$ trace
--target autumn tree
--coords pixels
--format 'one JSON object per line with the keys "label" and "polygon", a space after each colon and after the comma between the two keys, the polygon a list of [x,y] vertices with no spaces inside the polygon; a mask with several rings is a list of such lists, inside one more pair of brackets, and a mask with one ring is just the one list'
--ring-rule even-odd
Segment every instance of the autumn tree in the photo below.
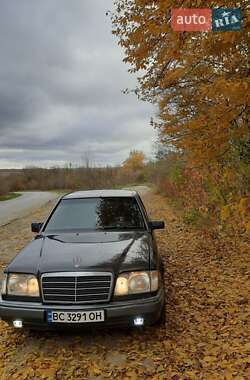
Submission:
{"label": "autumn tree", "polygon": [[141,151],[135,150],[131,150],[129,156],[122,164],[123,168],[134,171],[139,171],[143,170],[145,163],[145,156],[143,152]]}
{"label": "autumn tree", "polygon": [[123,175],[126,179],[128,183],[130,183],[136,181],[140,181],[144,180],[145,154],[141,151],[135,150],[131,150],[133,151],[130,151],[129,156],[122,164],[122,173]]}
{"label": "autumn tree", "polygon": [[[180,6],[184,8],[207,7],[207,1],[177,1],[161,0],[157,1],[141,0],[121,0],[116,2],[116,13],[113,17],[114,32],[119,38],[120,45],[125,48],[126,57],[125,61],[131,63],[131,71],[140,73],[138,93],[142,98],[159,104],[159,109],[160,122],[155,124],[160,130],[163,140],[184,149],[197,161],[212,159],[226,154],[232,147],[232,142],[249,133],[248,125],[249,121],[249,96],[247,92],[249,83],[248,36],[247,30],[249,22],[244,11],[247,5],[247,1],[230,1],[226,3],[226,7],[241,7],[243,14],[243,24],[242,31],[238,32],[212,33],[188,33],[172,32],[170,21],[170,14],[171,8],[176,8]],[[225,5],[221,2],[212,2],[208,5],[212,7]]]}
{"label": "autumn tree", "polygon": [[[164,144],[170,144],[185,154],[187,160],[194,166],[207,173],[215,182],[222,181],[224,187],[226,172],[230,171],[231,182],[239,183],[243,186],[249,186],[249,165],[248,168],[250,134],[249,127],[249,16],[247,12],[247,0],[239,1],[210,1],[209,7],[241,8],[242,16],[242,27],[240,31],[224,32],[174,32],[171,27],[171,8],[208,8],[208,1],[176,0],[116,0],[116,12],[112,16],[113,30],[125,52],[125,62],[130,63],[130,71],[138,75],[138,87],[135,91],[141,99],[157,104],[159,108],[158,118],[154,123]],[[222,195],[227,203],[230,192],[229,186]],[[234,195],[238,193],[239,188],[233,191]],[[247,189],[239,189],[243,194]]]}

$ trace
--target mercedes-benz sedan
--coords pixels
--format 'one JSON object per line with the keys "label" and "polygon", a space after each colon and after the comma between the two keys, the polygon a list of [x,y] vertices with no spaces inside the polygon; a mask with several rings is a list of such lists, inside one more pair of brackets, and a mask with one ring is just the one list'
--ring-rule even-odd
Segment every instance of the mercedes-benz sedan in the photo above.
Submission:
{"label": "mercedes-benz sedan", "polygon": [[164,221],[149,221],[144,205],[138,193],[134,191],[120,190],[95,190],[76,192],[63,196],[52,211],[47,220],[42,223],[32,223],[32,231],[38,234],[12,261],[5,270],[1,288],[0,305],[0,317],[17,328],[25,327],[40,328],[75,326],[114,326],[118,325],[137,326],[154,323],[160,320],[164,312],[163,264],[157,249],[154,233],[155,229],[164,228]]}

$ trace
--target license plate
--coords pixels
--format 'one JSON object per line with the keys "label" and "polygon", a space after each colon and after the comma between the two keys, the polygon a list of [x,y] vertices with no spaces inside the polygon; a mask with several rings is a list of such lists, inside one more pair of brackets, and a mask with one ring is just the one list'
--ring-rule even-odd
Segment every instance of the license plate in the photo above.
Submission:
{"label": "license plate", "polygon": [[62,311],[48,311],[47,314],[47,321],[50,323],[84,323],[99,322],[103,322],[105,319],[104,310],[99,310],[97,311],[78,311],[74,312]]}

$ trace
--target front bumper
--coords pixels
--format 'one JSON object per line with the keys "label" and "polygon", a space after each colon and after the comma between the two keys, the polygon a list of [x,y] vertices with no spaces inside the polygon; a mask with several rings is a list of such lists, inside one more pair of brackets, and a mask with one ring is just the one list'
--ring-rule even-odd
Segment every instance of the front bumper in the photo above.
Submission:
{"label": "front bumper", "polygon": [[[51,328],[79,327],[102,326],[112,327],[119,326],[133,326],[134,317],[144,317],[144,325],[149,325],[158,321],[161,315],[162,310],[164,306],[164,292],[161,288],[156,295],[148,298],[125,301],[115,301],[109,303],[86,305],[45,305],[40,303],[5,301],[0,298],[0,318],[10,323],[17,319],[22,320],[24,327]],[[105,322],[75,324],[53,323],[47,323],[47,312],[51,310],[56,311],[82,311],[105,310]]]}

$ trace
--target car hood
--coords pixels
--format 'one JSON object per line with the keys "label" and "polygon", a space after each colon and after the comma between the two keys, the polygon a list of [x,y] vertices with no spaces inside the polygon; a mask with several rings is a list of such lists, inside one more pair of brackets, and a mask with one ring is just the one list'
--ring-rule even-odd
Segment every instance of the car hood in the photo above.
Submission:
{"label": "car hood", "polygon": [[8,267],[8,272],[41,274],[50,272],[75,271],[90,271],[94,270],[101,271],[109,271],[116,273],[123,271],[138,270],[144,270],[149,269],[151,240],[151,235],[147,232],[95,232],[91,233],[64,233],[49,235],[43,235],[39,236],[26,246],[14,259]]}

